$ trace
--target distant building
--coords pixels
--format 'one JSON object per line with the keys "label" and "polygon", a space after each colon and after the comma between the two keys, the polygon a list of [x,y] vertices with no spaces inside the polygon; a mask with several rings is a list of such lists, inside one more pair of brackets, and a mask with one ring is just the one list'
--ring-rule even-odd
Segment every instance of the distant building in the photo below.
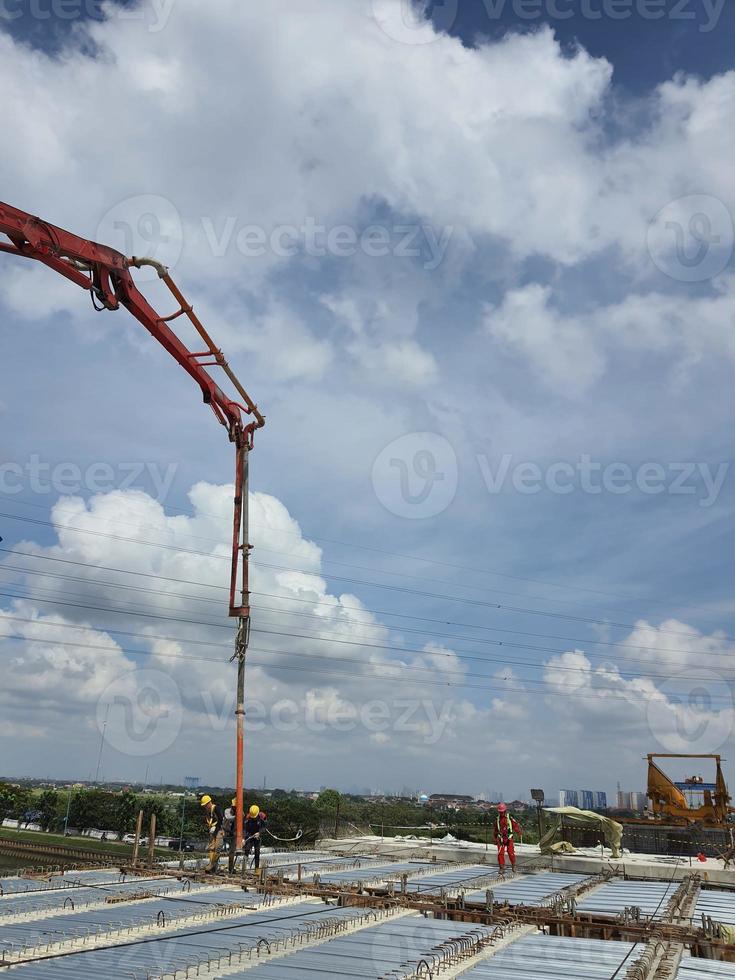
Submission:
{"label": "distant building", "polygon": [[632,809],[636,811],[644,811],[648,806],[648,797],[646,793],[640,792],[632,792],[631,797]]}
{"label": "distant building", "polygon": [[617,792],[616,801],[616,809],[637,812],[642,812],[647,808],[648,802],[647,794],[640,792],[634,792],[624,791],[619,788]]}
{"label": "distant building", "polygon": [[581,790],[562,790],[559,794],[559,805],[562,807],[574,807],[585,810],[603,810],[607,809],[607,794],[601,791]]}
{"label": "distant building", "polygon": [[468,795],[454,794],[433,794],[429,797],[428,806],[436,806],[456,809],[469,806],[474,803],[474,798]]}

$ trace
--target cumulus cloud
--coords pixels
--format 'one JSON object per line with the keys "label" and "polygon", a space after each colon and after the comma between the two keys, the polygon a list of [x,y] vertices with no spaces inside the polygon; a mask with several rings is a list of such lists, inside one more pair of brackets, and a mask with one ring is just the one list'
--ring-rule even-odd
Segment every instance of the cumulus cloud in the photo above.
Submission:
{"label": "cumulus cloud", "polygon": [[[284,760],[299,754],[303,782],[316,779],[326,763],[343,786],[354,780],[352,759],[361,757],[360,784],[387,778],[379,760],[389,752],[391,777],[402,785],[429,779],[438,754],[464,780],[476,777],[485,756],[506,757],[522,741],[522,764],[530,770],[550,754],[543,732],[531,724],[542,692],[555,720],[553,768],[570,755],[584,761],[592,744],[614,738],[621,752],[634,755],[642,743],[668,751],[717,751],[731,735],[735,710],[723,670],[732,646],[723,634],[703,634],[679,620],[640,621],[609,659],[593,664],[593,654],[577,649],[549,658],[541,675],[545,688],[509,666],[487,671],[442,642],[426,641],[420,652],[352,595],[330,592],[320,547],[307,539],[282,502],[264,493],[251,496],[254,550],[252,580],[254,614],[248,673],[248,768],[294,771]],[[122,776],[133,774],[142,757],[167,772],[185,762],[207,767],[219,782],[231,780],[233,712],[232,628],[224,614],[232,487],[199,483],[190,491],[192,514],[171,516],[145,493],[129,491],[60,500],[52,512],[57,542],[46,546],[26,541],[0,567],[13,575],[16,596],[0,609],[5,674],[1,702],[9,739],[14,726],[37,728],[35,711],[43,710],[45,736],[78,746],[79,756],[91,767],[104,728],[107,765]],[[593,741],[582,750],[577,742],[594,732]]]}
{"label": "cumulus cloud", "polygon": [[550,658],[545,664],[544,679],[550,688],[548,701],[567,736],[584,731],[596,741],[613,740],[618,752],[633,754],[642,743],[651,746],[647,751],[708,754],[720,752],[735,732],[735,703],[725,664],[732,654],[732,644],[720,633],[705,635],[684,623],[669,618],[656,627],[643,621],[620,643],[619,659],[605,660],[594,665],[590,655],[578,649]]}
{"label": "cumulus cloud", "polygon": [[[611,99],[614,66],[582,49],[566,51],[548,28],[471,47],[425,23],[433,44],[398,44],[384,25],[405,15],[402,0],[387,0],[368,16],[363,0],[301,0],[275,21],[265,8],[228,0],[209,13],[205,29],[194,0],[180,0],[154,30],[144,17],[116,18],[84,26],[94,44],[82,47],[76,32],[62,57],[49,57],[0,34],[0,79],[8,96],[0,107],[2,125],[16,134],[3,161],[4,192],[21,206],[128,251],[154,251],[188,286],[219,340],[277,392],[329,382],[327,410],[356,425],[378,382],[397,398],[442,384],[445,391],[465,385],[425,336],[424,321],[431,312],[462,342],[487,310],[487,292],[498,291],[484,319],[494,343],[514,351],[557,390],[576,396],[588,392],[609,367],[612,348],[676,349],[683,360],[696,361],[706,351],[731,355],[729,286],[719,297],[688,302],[640,288],[659,272],[649,253],[650,224],[666,205],[688,194],[705,192],[732,213],[735,207],[726,161],[732,157],[734,72],[706,80],[678,76],[650,93],[630,114],[647,121],[615,137],[608,123],[629,106]],[[423,268],[421,259],[403,259],[394,242],[387,257],[370,259],[360,247],[346,259],[310,246],[310,229],[348,227],[358,235],[377,221],[384,231],[407,226],[439,236],[453,228],[448,252],[439,267]],[[2,264],[3,303],[19,318],[65,311],[86,325],[75,290],[41,271]],[[613,306],[568,309],[553,273],[600,261],[606,290],[634,293]],[[117,140],[113,157],[89,132],[88,120],[103,118],[114,101],[116,133],[136,135]],[[552,281],[528,283],[523,261],[540,256],[550,263]],[[460,287],[466,331],[446,303]],[[41,108],[30,121],[17,107],[29,101]],[[86,336],[99,336],[99,317]]]}
{"label": "cumulus cloud", "polygon": [[[610,376],[616,411],[603,418],[607,439],[657,423],[672,431],[671,409],[638,411],[620,396],[628,377],[615,371],[618,357],[649,362],[655,376],[690,377],[694,366],[732,359],[732,278],[723,272],[701,284],[662,278],[678,246],[666,223],[687,227],[683,196],[705,193],[732,214],[733,72],[707,80],[676,76],[631,107],[613,88],[613,65],[580,49],[566,51],[548,29],[468,47],[427,23],[417,26],[433,44],[397,44],[384,22],[402,12],[400,0],[382,0],[370,18],[363,0],[284,0],[281,18],[265,6],[224,0],[203,17],[195,0],[178,0],[160,30],[132,17],[88,25],[84,51],[77,32],[59,58],[0,37],[1,122],[10,139],[2,163],[3,192],[14,204],[129,252],[151,252],[168,263],[234,364],[242,365],[270,419],[267,480],[275,495],[253,495],[257,614],[248,684],[259,702],[251,711],[251,770],[284,767],[294,781],[301,777],[296,755],[318,760],[311,772],[350,773],[359,750],[366,781],[409,770],[415,783],[434,776],[439,752],[446,771],[476,783],[489,757],[508,772],[521,734],[526,757],[560,765],[594,731],[636,733],[639,746],[653,731],[641,700],[661,705],[669,721],[683,690],[625,669],[624,657],[602,666],[582,644],[545,667],[560,744],[552,760],[543,726],[531,724],[540,688],[505,671],[468,689],[465,662],[440,645],[409,643],[353,595],[336,592],[320,552],[279,499],[299,500],[299,519],[321,508],[332,525],[386,528],[368,485],[371,462],[396,436],[451,425],[457,445],[511,444],[515,453],[575,440],[574,455],[607,407],[601,397],[585,412],[556,413],[547,390],[579,400]],[[23,544],[34,576],[14,578],[37,598],[4,605],[8,668],[6,707],[19,727],[38,697],[54,734],[98,731],[96,708],[113,670],[127,699],[142,699],[151,719],[180,712],[181,732],[163,757],[206,767],[216,758],[226,779],[232,727],[232,630],[223,615],[232,488],[201,482],[191,492],[192,515],[174,517],[145,495],[128,492],[59,501],[53,512],[55,540]],[[149,353],[150,339],[123,319],[85,313],[78,291],[45,271],[8,262],[0,266],[0,299],[11,323],[58,336],[59,313],[90,342],[109,345],[131,379],[143,365],[122,348]],[[719,634],[700,634],[674,655],[664,628],[641,620],[630,640],[652,648],[651,663],[717,671],[717,655],[729,648]],[[325,712],[386,699],[386,689],[413,699],[415,712],[398,733],[395,713],[383,728],[379,711],[336,740],[320,730]],[[389,255],[374,259],[361,244],[348,258],[309,247],[313,225],[362,233],[377,222],[388,235]],[[462,557],[467,539],[480,540],[477,502],[453,512],[451,530],[411,541],[410,548]],[[174,681],[180,706],[162,689],[157,706],[136,677],[144,666]],[[313,728],[294,736],[290,708],[276,731],[270,709],[285,700],[314,715]],[[190,415],[181,413],[160,436],[182,457],[190,452]],[[396,228],[424,229],[422,254],[402,258]],[[505,351],[519,371],[505,401]],[[98,138],[114,104],[114,142]],[[159,418],[171,406],[145,392]],[[145,288],[169,312],[156,281]],[[438,264],[430,242],[449,242]],[[12,613],[40,624],[8,625]],[[499,502],[494,533],[507,520]]]}
{"label": "cumulus cloud", "polygon": [[527,360],[537,375],[551,388],[570,397],[585,395],[605,372],[612,357],[621,350],[638,355],[665,355],[670,361],[669,371],[681,377],[707,358],[713,363],[720,358],[735,359],[735,306],[733,302],[734,279],[729,275],[717,282],[710,296],[681,296],[654,291],[630,294],[618,303],[595,307],[583,313],[565,313],[555,304],[553,289],[535,284],[507,292],[500,306],[486,310],[485,328],[492,338]]}
{"label": "cumulus cloud", "polygon": [[486,310],[485,327],[492,338],[525,356],[539,376],[554,387],[574,395],[582,394],[600,377],[604,369],[604,360],[596,348],[596,339],[589,327],[585,328],[583,318],[566,318],[555,311],[550,305],[552,289],[533,284],[521,289],[508,292],[498,308]]}
{"label": "cumulus cloud", "polygon": [[[232,653],[233,629],[224,612],[229,554],[228,531],[233,488],[199,483],[190,492],[193,514],[170,516],[148,495],[134,490],[58,501],[52,515],[57,542],[48,546],[25,541],[0,566],[13,576],[16,599],[0,611],[5,666],[2,702],[8,717],[22,723],[28,712],[43,707],[49,732],[65,739],[67,732],[105,733],[112,764],[127,772],[131,762],[147,754],[161,765],[181,764],[184,755],[209,759],[221,781],[229,779],[234,707]],[[334,595],[326,586],[320,549],[307,539],[282,503],[268,494],[252,493],[250,504],[255,550],[251,582],[254,610],[248,677],[250,748],[264,747],[266,757],[296,750],[319,759],[343,759],[347,778],[350,754],[391,743],[428,760],[436,743],[452,744],[460,738],[453,715],[466,701],[464,664],[449,647],[428,643],[419,655],[351,594]]]}
{"label": "cumulus cloud", "polygon": [[[170,241],[187,276],[205,281],[237,279],[255,290],[274,268],[303,259],[302,249],[246,257],[238,234],[251,226],[269,233],[283,225],[361,223],[366,201],[381,202],[391,215],[430,223],[435,229],[458,225],[480,247],[487,236],[507,244],[516,259],[538,254],[571,265],[614,246],[625,260],[638,261],[645,253],[646,228],[662,205],[698,186],[732,204],[732,188],[724,162],[731,156],[734,73],[705,82],[679,77],[651,95],[651,124],[641,135],[612,142],[603,130],[613,66],[581,49],[565,53],[550,29],[469,48],[445,34],[410,51],[391,40],[358,0],[304,0],[288,12],[288,32],[263,8],[229,1],[211,12],[204,32],[197,4],[183,0],[175,5],[163,30],[149,31],[136,19],[90,24],[97,55],[70,46],[62,58],[50,58],[1,36],[3,85],[9,94],[0,111],[5,128],[18,134],[4,160],[4,182],[18,202],[91,234],[107,229],[104,216],[114,207],[118,226],[136,233],[147,225],[135,208],[138,195],[159,195],[169,201],[181,220],[181,241]],[[117,143],[114,159],[90,137],[74,105],[77,91],[88,93],[84,119],[103,118],[114,99],[117,131],[137,134]],[[264,330],[294,320],[281,309],[263,319]],[[27,100],[47,108],[30,121],[16,108]],[[67,193],[59,199],[53,180],[63,180]],[[157,233],[164,251],[170,228]],[[216,179],[210,151],[217,146]]]}

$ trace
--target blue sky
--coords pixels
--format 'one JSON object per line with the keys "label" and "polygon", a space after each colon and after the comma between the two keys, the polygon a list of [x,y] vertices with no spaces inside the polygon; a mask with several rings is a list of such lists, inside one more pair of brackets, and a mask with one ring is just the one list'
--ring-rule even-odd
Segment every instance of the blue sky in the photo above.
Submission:
{"label": "blue sky", "polygon": [[[602,0],[573,0],[556,4],[549,2],[527,4],[460,0],[450,30],[469,44],[479,43],[481,39],[502,37],[507,31],[536,30],[542,23],[551,26],[563,43],[570,46],[580,44],[595,57],[605,57],[615,65],[616,82],[630,93],[643,94],[652,86],[669,79],[679,71],[706,77],[732,68],[732,40],[735,23],[735,11],[725,2],[704,3],[699,0],[665,0],[649,4],[632,2],[606,3]],[[444,4],[431,4],[435,19],[441,24]]]}
{"label": "blue sky", "polygon": [[[269,418],[253,456],[258,644],[250,677],[252,695],[269,720],[249,740],[248,771],[256,782],[524,794],[533,785],[643,788],[642,755],[650,751],[726,751],[732,736],[731,638],[734,634],[728,532],[732,522],[733,198],[729,176],[735,84],[729,60],[734,11],[696,1],[668,5],[663,20],[647,20],[643,3],[627,5],[628,18],[523,19],[512,3],[494,20],[480,0],[422,13],[392,0],[275,4],[272,12],[230,3],[204,17],[189,0],[108,8],[107,18],[40,19],[31,7],[1,33],[5,129],[16,134],[3,165],[3,199],[82,234],[165,260]],[[0,739],[25,731],[14,772],[88,775],[97,765],[100,707],[130,696],[145,725],[151,693],[173,726],[139,756],[115,714],[106,734],[105,775],[176,778],[211,765],[223,782],[231,771],[227,702],[231,671],[193,657],[229,638],[223,607],[199,604],[222,580],[232,459],[227,442],[183,373],[123,314],[94,314],[82,292],[8,258],[0,270],[0,303],[9,371],[3,389],[3,546],[41,557],[5,556],[4,652],[11,666]],[[167,619],[147,620],[120,584],[158,590],[131,594]],[[387,723],[365,724],[365,704],[386,704]],[[60,570],[77,578],[25,576],[18,568]],[[28,621],[54,613],[64,618],[38,629]],[[360,717],[339,730],[340,710]],[[183,558],[155,544],[202,553]],[[171,312],[153,282],[150,297]],[[282,705],[293,725],[273,720]]]}

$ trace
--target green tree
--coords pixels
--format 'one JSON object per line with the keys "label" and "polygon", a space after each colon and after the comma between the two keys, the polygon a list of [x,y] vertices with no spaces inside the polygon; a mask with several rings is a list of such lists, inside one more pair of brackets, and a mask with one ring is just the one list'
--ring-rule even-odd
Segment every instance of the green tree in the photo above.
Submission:
{"label": "green tree", "polygon": [[317,810],[329,813],[334,813],[341,804],[341,795],[336,789],[325,789],[319,795],[315,804]]}
{"label": "green tree", "polygon": [[18,803],[21,792],[20,788],[8,783],[0,783],[0,826],[5,819],[9,819],[15,818],[18,807]]}
{"label": "green tree", "polygon": [[138,798],[132,791],[127,790],[118,796],[115,802],[115,810],[113,820],[109,827],[117,833],[119,840],[127,833],[134,832],[136,822],[137,814],[140,808]]}
{"label": "green tree", "polygon": [[37,804],[37,808],[39,815],[38,820],[43,830],[47,832],[56,828],[59,818],[59,796],[57,792],[53,790],[47,790],[40,794]]}
{"label": "green tree", "polygon": [[26,816],[29,810],[32,810],[33,797],[31,791],[23,787],[14,787],[15,791],[15,795],[9,816],[18,821],[19,829],[22,822],[26,820]]}
{"label": "green tree", "polygon": [[144,835],[148,835],[152,813],[156,815],[156,836],[167,835],[175,835],[181,827],[176,827],[176,811],[168,797],[162,796],[145,795],[138,798],[144,813]]}
{"label": "green tree", "polygon": [[81,790],[72,797],[69,815],[69,826],[76,828],[80,833],[93,828],[106,829],[110,817],[109,794],[101,790]]}

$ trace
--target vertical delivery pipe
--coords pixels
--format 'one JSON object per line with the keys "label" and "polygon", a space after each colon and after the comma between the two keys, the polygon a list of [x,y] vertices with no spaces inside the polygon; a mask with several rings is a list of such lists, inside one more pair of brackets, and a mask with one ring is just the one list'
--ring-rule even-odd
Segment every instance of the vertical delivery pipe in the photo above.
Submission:
{"label": "vertical delivery pipe", "polygon": [[[243,847],[244,812],[244,733],[245,711],[245,670],[250,628],[249,554],[251,547],[249,542],[249,444],[246,437],[238,448],[235,487],[235,509],[234,540],[241,565],[241,603],[234,611],[238,616],[238,626],[233,660],[237,661],[236,724],[236,811],[235,844],[237,850]],[[236,583],[237,567],[233,561],[233,587]]]}

